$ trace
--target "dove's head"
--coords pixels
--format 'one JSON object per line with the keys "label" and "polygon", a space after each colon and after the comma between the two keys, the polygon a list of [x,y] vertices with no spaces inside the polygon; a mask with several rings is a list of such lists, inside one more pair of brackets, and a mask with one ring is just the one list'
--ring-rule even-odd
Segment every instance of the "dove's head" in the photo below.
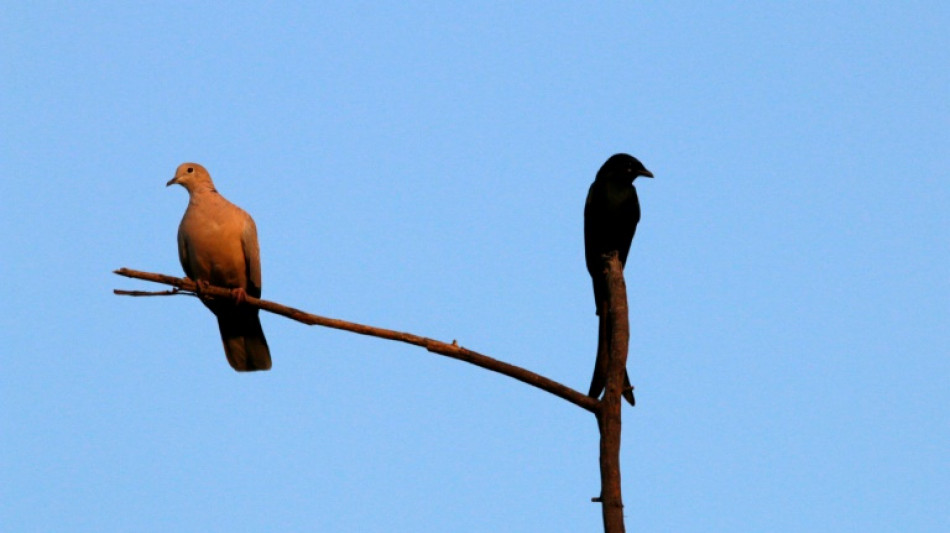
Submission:
{"label": "dove's head", "polygon": [[166,186],[177,184],[182,185],[187,191],[191,192],[201,189],[207,189],[214,190],[214,186],[210,176],[206,169],[198,163],[183,163],[176,169],[175,176],[167,182]]}
{"label": "dove's head", "polygon": [[627,154],[621,153],[612,156],[607,160],[598,172],[596,179],[604,179],[621,181],[625,183],[632,183],[636,177],[642,176],[652,178],[653,174],[636,158]]}

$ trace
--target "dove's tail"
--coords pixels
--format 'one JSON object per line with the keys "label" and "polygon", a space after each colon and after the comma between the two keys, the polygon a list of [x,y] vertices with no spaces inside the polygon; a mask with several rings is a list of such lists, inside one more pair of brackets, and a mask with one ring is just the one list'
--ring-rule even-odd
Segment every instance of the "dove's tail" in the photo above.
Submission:
{"label": "dove's tail", "polygon": [[218,309],[216,313],[220,332],[224,348],[229,363],[235,371],[246,371],[269,370],[272,365],[269,349],[260,322],[257,309],[233,307],[229,309]]}
{"label": "dove's tail", "polygon": [[[610,333],[606,310],[605,310],[598,315],[599,322],[598,343],[595,365],[588,395],[593,398],[598,399],[605,389],[607,377],[607,363]],[[630,382],[628,374],[625,368],[624,375],[624,382],[622,395],[631,406],[635,405],[635,400],[633,392],[633,388]]]}

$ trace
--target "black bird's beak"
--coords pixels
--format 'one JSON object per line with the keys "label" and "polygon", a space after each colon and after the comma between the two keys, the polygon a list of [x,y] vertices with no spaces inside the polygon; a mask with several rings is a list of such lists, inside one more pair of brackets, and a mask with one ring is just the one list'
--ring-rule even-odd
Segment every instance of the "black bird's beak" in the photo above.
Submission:
{"label": "black bird's beak", "polygon": [[650,178],[654,178],[654,177],[653,173],[648,170],[645,169],[638,175]]}

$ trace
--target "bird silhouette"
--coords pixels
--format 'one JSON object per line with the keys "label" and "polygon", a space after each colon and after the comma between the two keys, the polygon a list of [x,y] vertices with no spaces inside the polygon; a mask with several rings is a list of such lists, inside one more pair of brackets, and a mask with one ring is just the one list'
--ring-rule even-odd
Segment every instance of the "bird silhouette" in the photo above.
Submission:
{"label": "bird silhouette", "polygon": [[[587,268],[592,280],[597,313],[599,317],[598,347],[595,365],[589,391],[589,397],[599,398],[606,386],[606,379],[608,346],[611,332],[607,314],[608,291],[603,273],[603,255],[616,251],[624,267],[641,214],[636,188],[632,184],[637,177],[643,176],[652,178],[653,174],[638,160],[630,155],[621,153],[611,156],[600,168],[588,192],[584,213],[585,252]],[[636,404],[632,387],[625,369],[623,396],[632,405]]]}

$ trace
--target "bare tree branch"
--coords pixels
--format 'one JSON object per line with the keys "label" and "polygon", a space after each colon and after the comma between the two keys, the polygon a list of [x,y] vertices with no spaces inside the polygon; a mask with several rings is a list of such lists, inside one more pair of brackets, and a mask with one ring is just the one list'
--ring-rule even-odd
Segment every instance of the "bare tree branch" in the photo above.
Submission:
{"label": "bare tree branch", "polygon": [[[309,325],[317,325],[416,345],[435,353],[466,362],[513,378],[555,395],[593,413],[597,413],[600,402],[562,384],[523,368],[495,359],[460,346],[454,341],[450,344],[416,335],[312,314],[274,302],[255,298],[248,295],[246,301],[248,305]],[[188,295],[195,296],[199,289],[193,280],[122,268],[113,272],[119,275],[174,286],[174,290],[155,292],[113,290],[116,295],[145,296]],[[204,285],[200,290],[203,297],[230,298],[230,289]]]}
{"label": "bare tree branch", "polygon": [[606,277],[609,298],[607,319],[611,322],[609,339],[606,389],[597,414],[598,426],[601,434],[600,449],[601,493],[600,497],[605,533],[621,533],[625,531],[622,500],[619,457],[621,438],[621,397],[624,384],[629,338],[628,308],[623,269],[616,252],[605,256],[604,273]]}
{"label": "bare tree branch", "polygon": [[[592,501],[601,503],[605,533],[625,533],[620,474],[621,402],[629,341],[628,307],[623,269],[616,252],[605,256],[603,273],[606,278],[609,297],[606,313],[610,323],[606,388],[602,400],[597,400],[550,379],[525,369],[461,347],[454,340],[451,344],[408,333],[319,316],[273,302],[248,296],[246,304],[309,325],[318,325],[420,346],[431,352],[467,362],[513,378],[553,394],[595,414],[600,432],[601,495]],[[143,296],[198,295],[199,289],[202,298],[231,298],[230,289],[212,286],[198,287],[193,280],[122,268],[114,272],[123,276],[161,283],[173,286],[172,290],[150,292],[115,290],[118,295]]]}

